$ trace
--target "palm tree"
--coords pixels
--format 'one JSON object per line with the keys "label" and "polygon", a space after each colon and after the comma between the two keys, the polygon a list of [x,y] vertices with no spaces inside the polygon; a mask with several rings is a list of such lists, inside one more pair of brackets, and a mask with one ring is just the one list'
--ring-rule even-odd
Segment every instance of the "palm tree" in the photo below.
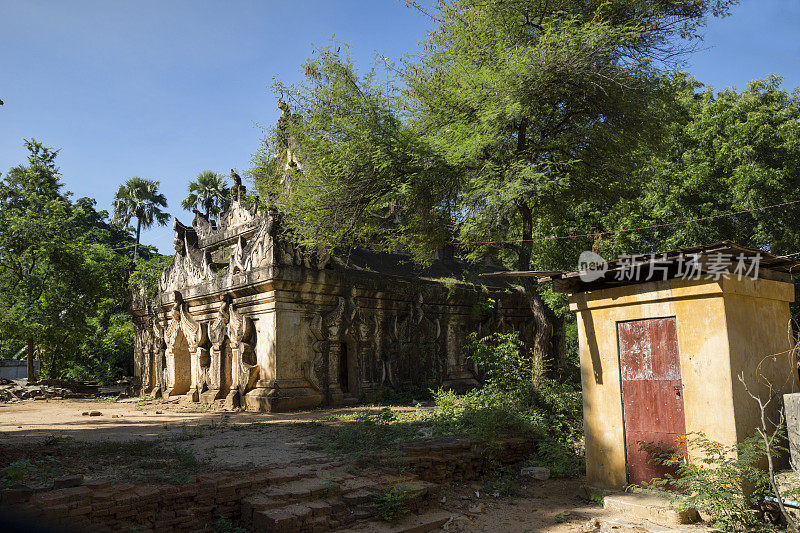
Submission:
{"label": "palm tree", "polygon": [[169,214],[160,210],[167,207],[166,197],[158,192],[159,181],[136,177],[132,177],[119,187],[113,202],[114,213],[113,220],[126,226],[130,224],[131,218],[137,218],[136,237],[134,252],[134,261],[138,256],[141,229],[151,227],[154,222],[162,226],[166,225],[170,218]]}
{"label": "palm tree", "polygon": [[186,209],[194,209],[201,205],[205,211],[206,218],[222,213],[228,206],[230,202],[230,190],[225,183],[225,178],[221,175],[212,171],[207,170],[202,172],[197,176],[196,180],[189,183],[188,188],[189,194],[182,202],[182,206]]}

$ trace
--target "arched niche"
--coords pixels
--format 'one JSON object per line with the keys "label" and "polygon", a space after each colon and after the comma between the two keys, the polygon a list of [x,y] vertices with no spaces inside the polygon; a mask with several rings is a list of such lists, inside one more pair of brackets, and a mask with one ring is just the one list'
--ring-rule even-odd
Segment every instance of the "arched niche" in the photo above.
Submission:
{"label": "arched niche", "polygon": [[357,342],[352,335],[347,334],[341,339],[339,356],[338,381],[343,394],[347,396],[357,396],[359,389],[358,346]]}
{"label": "arched niche", "polygon": [[173,376],[173,384],[169,395],[175,395],[186,394],[191,387],[191,355],[188,342],[182,330],[179,328],[175,335],[175,340],[172,348],[173,362],[173,366],[172,370]]}
{"label": "arched niche", "polygon": [[231,343],[229,337],[226,335],[223,342],[220,347],[220,390],[223,394],[228,392],[231,388],[233,381],[232,375],[233,363],[233,355]]}

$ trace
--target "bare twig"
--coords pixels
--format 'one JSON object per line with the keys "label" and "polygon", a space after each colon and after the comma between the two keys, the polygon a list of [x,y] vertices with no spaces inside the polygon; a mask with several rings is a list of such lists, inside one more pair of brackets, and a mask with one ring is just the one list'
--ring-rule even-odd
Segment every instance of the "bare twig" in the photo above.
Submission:
{"label": "bare twig", "polygon": [[769,385],[770,391],[769,398],[765,401],[759,396],[751,392],[744,378],[744,373],[741,371],[738,377],[748,395],[759,405],[761,426],[756,428],[756,430],[764,442],[766,455],[768,463],[768,470],[770,485],[777,501],[779,509],[787,524],[788,529],[794,532],[798,532],[798,525],[785,509],[780,492],[775,481],[775,470],[772,452],[772,446],[777,435],[785,420],[785,416],[783,406],[779,410],[779,419],[777,425],[769,421],[773,429],[768,424],[769,417],[765,413],[770,404],[776,397],[771,384]]}

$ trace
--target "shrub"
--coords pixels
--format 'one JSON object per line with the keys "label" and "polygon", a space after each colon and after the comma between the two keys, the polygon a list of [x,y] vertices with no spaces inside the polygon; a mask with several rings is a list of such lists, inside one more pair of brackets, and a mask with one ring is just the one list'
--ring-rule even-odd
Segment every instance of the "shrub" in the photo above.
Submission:
{"label": "shrub", "polygon": [[495,445],[506,438],[519,436],[542,441],[534,459],[557,475],[570,476],[579,475],[583,469],[583,462],[576,449],[582,425],[581,396],[575,384],[566,384],[543,378],[535,388],[532,381],[534,366],[531,356],[525,350],[516,333],[493,335],[480,339],[473,335],[469,343],[470,358],[477,363],[485,379],[485,387],[462,394],[443,389],[432,391],[435,406],[431,409],[418,409],[412,413],[397,414],[388,409],[348,417],[353,420],[340,424],[326,440],[327,446],[334,451],[344,453],[382,451],[400,443],[430,435],[446,434],[467,436],[480,442],[491,456]]}
{"label": "shrub", "polygon": [[546,419],[541,412],[522,406],[515,395],[502,392],[492,387],[487,387],[460,395],[451,391],[441,390],[434,392],[436,408],[422,415],[424,420],[438,428],[443,433],[465,434],[475,437],[487,445],[508,436],[523,436],[531,438],[542,438],[547,434]]}
{"label": "shrub", "polygon": [[664,447],[648,443],[639,443],[641,447],[649,453],[654,463],[675,468],[676,475],[668,475],[643,486],[647,488],[667,489],[675,493],[671,501],[681,510],[695,509],[710,516],[715,526],[724,531],[773,531],[772,527],[761,520],[755,510],[769,488],[768,473],[758,466],[763,460],[766,453],[763,440],[757,436],[751,437],[734,446],[726,446],[711,440],[700,432],[678,438],[677,445],[687,445],[693,458],[692,463],[674,447]]}
{"label": "shrub", "polygon": [[409,502],[413,498],[413,494],[408,487],[402,484],[391,484],[386,489],[375,496],[376,507],[378,516],[385,521],[390,522],[398,520],[409,512]]}
{"label": "shrub", "polygon": [[577,451],[573,443],[555,439],[547,439],[537,443],[537,450],[533,457],[528,461],[531,466],[540,466],[548,468],[552,477],[577,477],[583,474],[585,467],[585,460]]}
{"label": "shrub", "polygon": [[335,428],[333,434],[324,436],[324,441],[327,448],[334,452],[341,453],[351,453],[376,452],[384,450],[399,442],[403,442],[414,439],[416,430],[412,419],[400,419],[390,408],[384,408],[376,413],[363,412],[351,417],[353,421],[346,421],[340,426]]}
{"label": "shrub", "polygon": [[415,400],[420,402],[430,400],[432,397],[431,387],[425,382],[414,385],[397,390],[391,387],[381,387],[376,403],[380,405],[396,405],[400,404],[405,405],[411,404]]}
{"label": "shrub", "polygon": [[535,369],[534,358],[527,353],[516,331],[511,333],[496,333],[480,338],[474,333],[469,335],[466,348],[469,352],[469,359],[474,362],[485,379],[486,384],[500,391],[524,396],[531,392]]}

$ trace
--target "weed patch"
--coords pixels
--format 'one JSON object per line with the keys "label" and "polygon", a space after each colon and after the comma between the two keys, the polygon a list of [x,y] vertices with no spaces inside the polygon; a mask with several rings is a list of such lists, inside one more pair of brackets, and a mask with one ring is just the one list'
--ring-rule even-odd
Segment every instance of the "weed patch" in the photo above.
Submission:
{"label": "weed patch", "polygon": [[375,502],[378,517],[385,521],[390,522],[397,521],[409,512],[409,504],[414,495],[404,483],[390,484],[386,489],[375,496]]}

